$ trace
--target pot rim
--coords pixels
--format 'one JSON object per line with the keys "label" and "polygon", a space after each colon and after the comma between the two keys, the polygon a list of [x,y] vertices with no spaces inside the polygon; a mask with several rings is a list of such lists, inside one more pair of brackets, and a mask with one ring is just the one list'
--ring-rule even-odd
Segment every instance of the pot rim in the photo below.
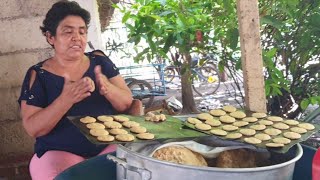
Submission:
{"label": "pot rim", "polygon": [[210,170],[220,171],[227,172],[246,172],[251,171],[249,172],[263,171],[281,168],[296,162],[297,161],[301,158],[303,154],[303,150],[300,144],[298,143],[296,144],[297,148],[296,156],[292,159],[288,161],[279,164],[268,166],[259,167],[251,168],[225,168],[211,167],[207,167],[195,166],[178,164],[165,161],[158,160],[154,158],[148,156],[144,156],[127,148],[120,144],[118,145],[118,149],[119,148],[143,159],[145,159],[158,163],[170,166],[178,167],[177,166],[187,169],[194,169],[207,171]]}

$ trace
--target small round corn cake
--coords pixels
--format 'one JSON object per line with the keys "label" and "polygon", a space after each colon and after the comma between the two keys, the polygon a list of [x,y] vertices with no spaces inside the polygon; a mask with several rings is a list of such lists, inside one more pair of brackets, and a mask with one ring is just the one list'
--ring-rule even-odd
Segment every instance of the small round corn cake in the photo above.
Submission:
{"label": "small round corn cake", "polygon": [[254,137],[261,140],[262,141],[266,141],[271,139],[270,135],[263,133],[259,133],[260,134],[256,134]]}
{"label": "small round corn cake", "polygon": [[265,120],[263,119],[261,120],[257,123],[268,126],[274,124],[272,121],[268,120]]}
{"label": "small round corn cake", "polygon": [[215,135],[224,136],[228,134],[226,131],[219,129],[214,129],[210,130],[211,133]]}
{"label": "small round corn cake", "polygon": [[202,121],[201,121],[196,118],[189,117],[187,118],[187,122],[188,122],[192,124],[202,123]]}
{"label": "small round corn cake", "polygon": [[256,118],[260,118],[258,119],[266,117],[268,115],[265,113],[255,112],[257,113],[252,113],[252,115],[251,116]]}
{"label": "small round corn cake", "polygon": [[249,138],[244,138],[244,141],[251,144],[260,144],[262,141],[260,139],[253,137],[247,137]]}
{"label": "small round corn cake", "polygon": [[217,120],[207,120],[206,119],[205,124],[207,124],[211,126],[216,127],[221,125],[221,122]]}
{"label": "small round corn cake", "polygon": [[154,114],[150,116],[146,116],[145,119],[147,121],[158,122],[162,122],[166,120],[166,116],[163,114],[155,114],[157,115]]}
{"label": "small round corn cake", "polygon": [[210,110],[209,113],[214,116],[221,116],[226,115],[226,112],[220,109],[212,109],[214,110]]}
{"label": "small round corn cake", "polygon": [[225,136],[227,139],[238,139],[242,137],[242,134],[240,133],[230,133]]}
{"label": "small round corn cake", "polygon": [[104,122],[108,122],[113,121],[113,117],[104,115],[100,115],[102,116],[99,116],[96,118],[100,121]]}
{"label": "small round corn cake", "polygon": [[266,126],[261,124],[253,124],[255,125],[251,125],[249,128],[260,131],[266,129]]}
{"label": "small round corn cake", "polygon": [[152,117],[148,116],[145,116],[145,121],[151,121]]}
{"label": "small round corn cake", "polygon": [[103,129],[90,129],[89,133],[94,136],[98,136],[109,135],[109,132],[107,130]]}
{"label": "small round corn cake", "polygon": [[248,122],[254,122],[258,121],[258,119],[254,117],[246,117],[242,119],[243,121]]}
{"label": "small round corn cake", "polygon": [[200,130],[210,130],[211,128],[211,126],[207,124],[201,123],[197,123],[199,124],[195,124],[195,127]]}
{"label": "small round corn cake", "polygon": [[265,129],[264,132],[265,133],[271,136],[276,136],[280,134],[281,134],[282,131],[278,129],[272,128],[267,128],[269,129]]}
{"label": "small round corn cake", "polygon": [[139,133],[141,134],[137,134],[136,137],[140,139],[147,140],[149,140],[154,139],[155,135],[150,133]]}
{"label": "small round corn cake", "polygon": [[136,138],[132,135],[130,134],[118,134],[120,135],[116,135],[116,140],[126,142],[132,141]]}
{"label": "small round corn cake", "polygon": [[266,146],[269,147],[274,148],[283,147],[284,145],[285,144],[275,143],[266,143]]}
{"label": "small round corn cake", "polygon": [[285,124],[292,125],[297,125],[300,123],[298,121],[294,120],[285,120],[283,121]]}
{"label": "small round corn cake", "polygon": [[303,128],[307,130],[311,130],[315,129],[315,126],[309,123],[302,123],[297,125],[299,126],[297,127]]}
{"label": "small round corn cake", "polygon": [[221,122],[226,123],[234,123],[236,121],[235,118],[232,117],[228,115],[223,115],[225,116],[220,116],[220,118],[219,118]]}
{"label": "small round corn cake", "polygon": [[122,127],[122,126],[123,125],[118,122],[113,121],[109,122],[104,122],[104,124],[107,128],[112,129],[118,129]]}
{"label": "small round corn cake", "polygon": [[104,135],[102,136],[98,136],[97,138],[99,141],[108,142],[114,141],[115,137],[114,139],[114,136],[108,135]]}
{"label": "small round corn cake", "polygon": [[160,121],[165,121],[166,119],[166,115],[164,114],[160,114]]}
{"label": "small round corn cake", "polygon": [[235,112],[237,110],[234,106],[228,105],[224,106],[223,105],[222,109],[227,112],[232,113],[230,112]]}
{"label": "small round corn cake", "polygon": [[131,127],[130,130],[131,132],[136,133],[138,134],[147,132],[147,129],[145,127],[139,126],[133,126],[135,127]]}
{"label": "small round corn cake", "polygon": [[307,132],[307,130],[303,128],[297,127],[293,127],[289,129],[293,132],[295,132],[301,134],[303,134]]}
{"label": "small round corn cake", "polygon": [[132,121],[125,121],[127,122],[123,122],[122,125],[125,127],[130,128],[136,126],[140,126],[140,124],[136,122]]}
{"label": "small round corn cake", "polygon": [[239,119],[245,118],[246,116],[246,114],[244,112],[240,111],[234,111],[236,112],[231,112],[229,115],[232,117]]}
{"label": "small round corn cake", "polygon": [[213,120],[214,119],[213,116],[208,113],[200,113],[202,114],[198,114],[197,117],[198,119],[206,121],[204,120]]}
{"label": "small round corn cake", "polygon": [[299,133],[291,132],[285,132],[284,131],[283,136],[290,139],[297,139],[301,138],[301,135]]}
{"label": "small round corn cake", "polygon": [[113,116],[114,120],[122,123],[123,122],[129,121],[129,118],[124,116],[116,115],[118,116]]}
{"label": "small round corn cake", "polygon": [[237,121],[232,124],[233,125],[238,127],[242,127],[248,125],[249,123],[245,121]]}
{"label": "small round corn cake", "polygon": [[96,119],[93,117],[87,116],[82,118],[81,117],[80,122],[87,124],[88,123],[92,123],[96,122]]}
{"label": "small round corn cake", "polygon": [[290,128],[287,124],[283,123],[276,123],[272,125],[273,127],[281,130],[289,129]]}
{"label": "small round corn cake", "polygon": [[126,130],[122,129],[118,129],[114,128],[116,129],[110,129],[109,132],[110,134],[115,135],[124,134],[128,134],[128,132]]}
{"label": "small round corn cake", "polygon": [[95,123],[90,123],[86,125],[87,128],[92,129],[105,129],[105,126],[104,125],[100,123],[97,123],[93,122]]}
{"label": "small round corn cake", "polygon": [[256,131],[253,129],[240,129],[239,132],[244,135],[248,136],[252,136],[252,135],[256,134]]}
{"label": "small round corn cake", "polygon": [[231,125],[223,125],[222,128],[223,130],[228,131],[234,131],[238,129],[238,127]]}
{"label": "small round corn cake", "polygon": [[278,137],[271,140],[275,143],[285,144],[285,145],[290,143],[292,141],[290,139],[282,137]]}
{"label": "small round corn cake", "polygon": [[283,121],[283,118],[276,116],[270,116],[266,118],[268,119],[268,120],[276,122]]}

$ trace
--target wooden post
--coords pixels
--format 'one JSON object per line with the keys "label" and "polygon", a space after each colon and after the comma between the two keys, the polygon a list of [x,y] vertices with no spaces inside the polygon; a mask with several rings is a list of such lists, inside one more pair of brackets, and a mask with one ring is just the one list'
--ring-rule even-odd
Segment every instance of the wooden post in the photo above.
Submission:
{"label": "wooden post", "polygon": [[246,110],[254,111],[259,112],[266,112],[266,100],[264,84],[263,69],[263,64],[261,47],[260,34],[259,9],[258,8],[258,0],[237,0],[237,10],[239,26],[241,51],[242,67],[244,78],[245,102],[245,106]]}

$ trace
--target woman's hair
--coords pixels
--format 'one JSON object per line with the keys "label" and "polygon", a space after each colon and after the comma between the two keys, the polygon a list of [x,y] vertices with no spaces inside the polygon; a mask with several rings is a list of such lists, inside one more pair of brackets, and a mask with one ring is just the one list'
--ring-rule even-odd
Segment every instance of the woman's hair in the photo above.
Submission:
{"label": "woman's hair", "polygon": [[87,27],[89,27],[88,26],[90,22],[90,13],[86,10],[81,7],[80,6],[77,2],[65,0],[62,0],[52,5],[51,9],[47,12],[46,17],[43,22],[43,26],[40,26],[43,35],[46,35],[46,32],[50,32],[51,35],[54,36],[56,35],[56,30],[60,22],[66,17],[70,15],[79,16],[83,19]]}

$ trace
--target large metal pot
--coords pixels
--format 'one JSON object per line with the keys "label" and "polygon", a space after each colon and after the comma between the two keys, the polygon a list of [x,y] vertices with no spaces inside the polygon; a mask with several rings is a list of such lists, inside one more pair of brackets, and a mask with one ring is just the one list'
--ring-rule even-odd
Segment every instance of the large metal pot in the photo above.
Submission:
{"label": "large metal pot", "polygon": [[108,158],[114,160],[117,164],[117,179],[120,180],[124,179],[133,180],[150,180],[148,179],[157,180],[195,180],[199,179],[204,180],[241,180],[290,180],[292,179],[295,163],[297,161],[301,158],[303,151],[301,145],[297,144],[287,153],[283,155],[290,156],[290,160],[276,165],[253,168],[227,168],[205,167],[200,167],[185,165],[180,165],[173,163],[158,160],[150,157],[144,156],[136,152],[134,152],[123,146],[119,145],[117,149],[117,158],[108,154]]}

